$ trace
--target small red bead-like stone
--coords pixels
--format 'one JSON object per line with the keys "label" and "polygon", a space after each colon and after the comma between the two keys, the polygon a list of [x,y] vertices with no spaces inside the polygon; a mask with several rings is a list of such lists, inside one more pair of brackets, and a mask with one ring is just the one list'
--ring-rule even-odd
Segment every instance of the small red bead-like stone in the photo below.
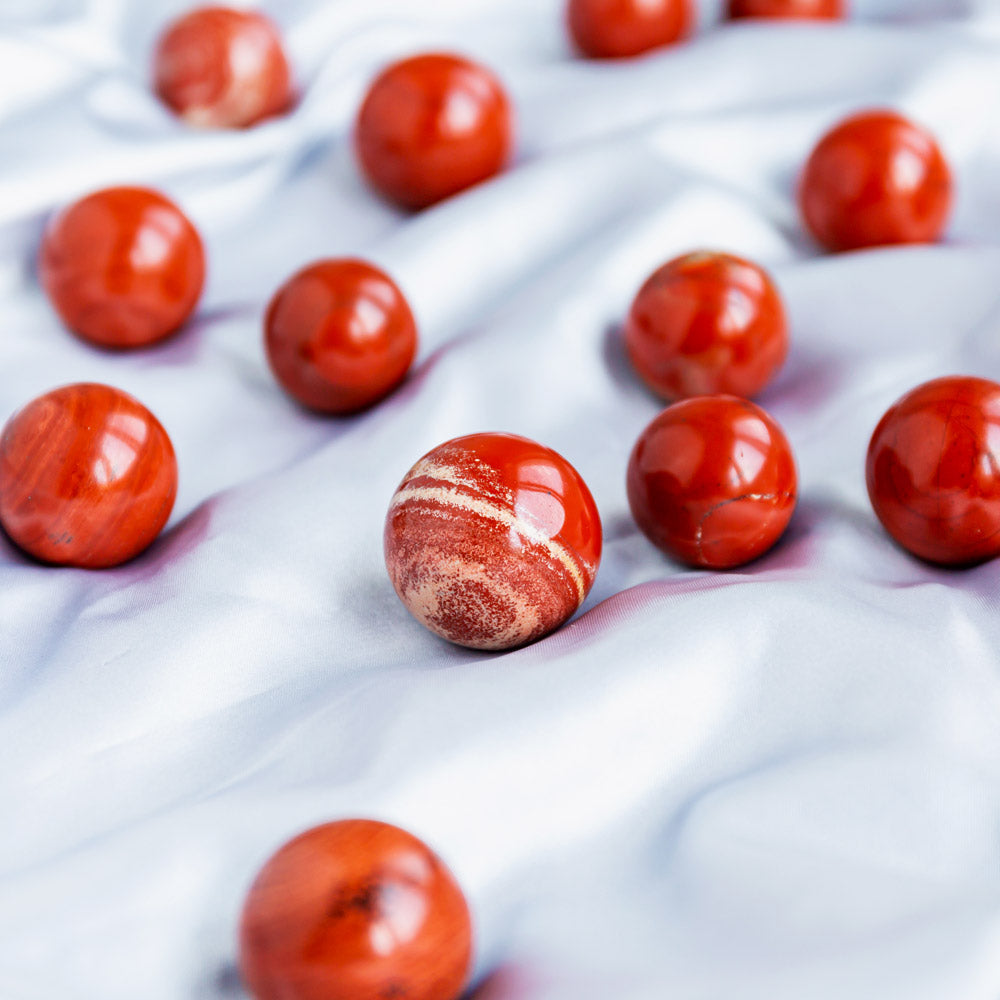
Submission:
{"label": "small red bead-like stone", "polygon": [[177,467],[173,448],[165,430],[152,413],[130,395],[105,385],[84,383],[59,388],[42,395],[12,416],[0,436],[0,525],[18,546],[44,562],[90,568],[110,567],[129,560],[148,547],[162,529],[172,510],[177,488]]}
{"label": "small red bead-like stone", "polygon": [[629,459],[627,489],[632,513],[640,529],[661,551],[691,566],[721,569],[743,565],[767,552],[781,537],[795,509],[798,477],[791,448],[782,430],[772,417],[753,403],[730,396],[707,396],[680,401],[665,409],[641,434]]}
{"label": "small red bead-like stone", "polygon": [[888,533],[902,546],[920,558],[940,564],[957,565],[978,563],[1000,554],[1000,384],[982,378],[954,376],[932,380],[908,392],[886,412],[873,434],[867,455],[866,474],[868,490],[874,510]]}
{"label": "small red bead-like stone", "polygon": [[407,473],[393,498],[386,519],[384,538],[387,569],[398,595],[415,618],[436,634],[464,646],[494,650],[511,648],[538,639],[561,625],[578,609],[591,588],[600,559],[602,536],[599,514],[587,486],[573,467],[559,453],[527,439],[510,434],[486,433],[454,439],[430,451]]}
{"label": "small red bead-like stone", "polygon": [[847,0],[729,0],[728,15],[731,19],[746,18],[838,20],[847,17]]}
{"label": "small red bead-like stone", "polygon": [[351,259],[321,260],[298,272],[281,287],[272,300],[265,320],[265,345],[271,368],[283,387],[303,405],[324,412],[343,414],[357,411],[381,399],[401,382],[411,365],[417,346],[416,323],[404,296],[390,277],[368,262]]}
{"label": "small red bead-like stone", "polygon": [[929,242],[937,240],[945,228],[952,202],[952,176],[936,140],[926,131],[896,112],[877,110],[856,114],[837,125],[821,139],[807,162],[799,185],[799,202],[806,225],[816,239],[826,247],[836,251],[883,245]]}
{"label": "small red bead-like stone", "polygon": [[566,10],[567,25],[576,47],[585,55],[592,58],[620,58],[633,56],[674,43],[686,36],[694,23],[694,9],[691,0],[569,0]]}
{"label": "small red bead-like stone", "polygon": [[213,6],[195,10],[182,17],[167,28],[158,41],[154,57],[154,86],[159,97],[180,116],[194,126],[225,128],[246,127],[286,111],[293,100],[291,74],[278,28],[262,13]]}
{"label": "small red bead-like stone", "polygon": [[643,284],[632,305],[625,329],[626,348],[634,368],[650,388],[666,400],[721,393],[752,397],[769,383],[785,360],[788,348],[787,322],[780,294],[768,274],[756,264],[728,254],[703,252],[684,255],[662,266]]}
{"label": "small red bead-like stone", "polygon": [[186,321],[199,301],[204,281],[205,266],[202,242],[194,226],[174,203],[155,191],[139,188],[121,187],[101,190],[80,200],[58,213],[46,229],[39,257],[40,278],[49,299],[67,326],[84,340],[107,348],[133,348],[152,344],[172,334]]}
{"label": "small red bead-like stone", "polygon": [[414,836],[397,827],[369,820],[346,820],[315,827],[284,845],[264,866],[247,895],[240,927],[240,972],[255,1000],[383,1000],[392,996],[411,1000],[457,1000],[469,973],[473,931],[468,906],[457,882],[438,857]]}
{"label": "small red bead-like stone", "polygon": [[428,54],[407,58],[388,67],[372,83],[359,112],[355,132],[355,147],[363,172],[374,188],[387,198],[407,208],[423,208],[488,179],[502,170],[511,152],[514,114],[502,84],[489,70],[469,60],[448,54]]}

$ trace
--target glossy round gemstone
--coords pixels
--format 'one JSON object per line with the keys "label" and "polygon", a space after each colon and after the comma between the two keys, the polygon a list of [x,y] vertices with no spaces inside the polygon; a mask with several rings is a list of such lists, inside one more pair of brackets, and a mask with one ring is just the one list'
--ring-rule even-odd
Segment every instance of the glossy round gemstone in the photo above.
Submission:
{"label": "glossy round gemstone", "polygon": [[282,113],[290,107],[293,99],[291,75],[278,28],[262,13],[216,6],[193,10],[170,25],[160,37],[154,54],[154,86],[159,97],[191,125],[218,128],[242,128]]}
{"label": "glossy round gemstone", "polygon": [[111,567],[131,559],[149,546],[169,519],[177,489],[177,465],[169,437],[155,416],[132,396],[106,385],[85,383],[59,387],[35,399],[9,419],[0,436],[0,525],[18,546],[44,562],[90,568]]}
{"label": "glossy round gemstone", "polygon": [[386,563],[392,583],[405,606],[426,628],[455,643],[475,648],[497,650],[518,646],[542,637],[564,623],[580,607],[593,582],[600,559],[602,536],[599,514],[587,486],[573,467],[559,454],[533,441],[510,434],[486,433],[453,439],[429,452],[406,474],[388,509],[384,537]]}
{"label": "glossy round gemstone", "polygon": [[728,254],[701,252],[685,255],[662,266],[643,284],[632,305],[625,329],[625,343],[633,367],[652,390],[668,401],[699,395],[726,393],[747,397],[756,395],[771,381],[785,360],[788,348],[787,322],[781,296],[769,275],[756,264]]}
{"label": "glossy round gemstone", "polygon": [[582,54],[594,58],[618,58],[634,56],[678,41],[688,34],[695,22],[695,10],[691,0],[568,0],[566,11],[567,22],[572,39]]}
{"label": "glossy round gemstone", "polygon": [[471,915],[459,885],[437,856],[415,837],[396,827],[369,820],[346,820],[315,827],[284,845],[264,866],[247,895],[240,927],[240,972],[255,1000],[384,1000],[395,997],[411,1000],[458,1000],[469,972],[472,943]]}
{"label": "glossy round gemstone", "polygon": [[416,324],[405,298],[391,278],[373,265],[353,258],[318,261],[295,274],[275,294],[265,320],[265,345],[271,368],[283,387],[303,405],[324,412],[346,414],[367,407],[384,397],[403,380],[413,360],[417,344]]}
{"label": "glossy round gemstone", "polygon": [[782,536],[795,509],[798,477],[791,448],[782,430],[772,417],[753,403],[731,396],[706,396],[681,401],[663,410],[640,435],[629,460],[626,486],[632,513],[640,529],[660,549],[678,561],[694,566],[723,569],[742,565],[766,553]]}
{"label": "glossy round gemstone", "polygon": [[874,510],[888,533],[913,554],[934,563],[953,565],[974,564],[1000,554],[1000,384],[982,378],[953,376],[930,381],[908,392],[888,410],[876,428],[868,449],[866,472],[868,491]]}
{"label": "glossy round gemstone", "polygon": [[830,250],[847,250],[880,245],[932,242],[939,238],[945,227],[952,203],[952,180],[950,170],[934,138],[926,131],[894,111],[875,110],[852,115],[824,136],[811,154],[799,184],[799,202],[806,225],[816,239]]}
{"label": "glossy round gemstone", "polygon": [[847,16],[847,0],[729,0],[728,15],[731,19],[746,18],[792,19],[808,19],[831,20],[842,19]]}
{"label": "glossy round gemstone", "polygon": [[447,54],[425,54],[402,60],[386,68],[371,85],[359,112],[355,132],[355,146],[362,170],[373,187],[389,199],[407,208],[423,208],[490,178],[501,171],[509,157],[513,139],[513,112],[502,84],[489,70],[467,59]]}
{"label": "glossy round gemstone", "polygon": [[197,305],[204,284],[205,263],[201,239],[190,221],[175,204],[157,192],[141,188],[120,187],[101,190],[70,205],[52,219],[44,235],[39,258],[40,279],[50,301],[66,325],[81,338],[105,348],[134,348],[152,344],[179,330]]}

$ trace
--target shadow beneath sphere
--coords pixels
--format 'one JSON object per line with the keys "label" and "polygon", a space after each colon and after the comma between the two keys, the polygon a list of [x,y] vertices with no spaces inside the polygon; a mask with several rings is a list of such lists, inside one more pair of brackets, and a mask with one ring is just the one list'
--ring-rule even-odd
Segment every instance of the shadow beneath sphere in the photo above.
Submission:
{"label": "shadow beneath sphere", "polygon": [[601,344],[601,353],[604,364],[615,386],[624,392],[638,395],[651,396],[635,372],[626,352],[624,337],[624,326],[618,322],[605,327]]}
{"label": "shadow beneath sphere", "polygon": [[528,1000],[534,991],[531,978],[524,969],[514,966],[504,966],[490,973],[473,989],[465,995],[465,1000]]}

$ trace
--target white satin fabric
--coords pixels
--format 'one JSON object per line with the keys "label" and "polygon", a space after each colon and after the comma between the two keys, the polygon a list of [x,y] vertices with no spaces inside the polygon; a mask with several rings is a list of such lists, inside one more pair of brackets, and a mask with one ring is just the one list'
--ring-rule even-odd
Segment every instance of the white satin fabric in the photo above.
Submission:
{"label": "white satin fabric", "polygon": [[[0,543],[0,999],[14,1000],[224,1000],[242,996],[233,971],[235,918],[255,869],[286,838],[319,821],[362,814],[394,821],[428,840],[468,890],[477,921],[477,1000],[997,1000],[1000,978],[1000,563],[951,573],[919,564],[889,542],[868,505],[862,471],[868,437],[885,407],[919,381],[951,372],[1000,377],[1000,4],[995,0],[858,0],[848,25],[719,24],[717,4],[705,4],[695,41],[632,63],[593,64],[570,57],[556,0],[278,0],[263,5],[282,24],[304,96],[293,115],[243,133],[195,132],[172,120],[147,91],[151,40],[186,0],[0,0],[0,420],[40,392],[69,381],[102,380],[134,393],[162,419],[179,453],[181,490],[169,531],[144,558],[108,573],[42,568]],[[755,565],[723,575],[670,564],[634,528],[626,503],[623,472],[635,437],[660,408],[625,364],[617,328],[640,280],[672,254],[702,246],[735,250],[772,267],[790,310],[794,342],[787,368],[760,400],[785,426],[799,459],[802,499],[785,542]],[[416,457],[447,438],[481,429],[520,432],[561,451],[586,477],[602,512],[607,547],[594,590],[574,623],[528,649],[487,656],[447,645],[419,627],[396,599],[382,566],[381,521],[396,483]],[[38,290],[32,267],[44,213],[82,192],[119,181],[157,185],[182,203],[206,237],[211,279],[196,322],[164,347],[120,356],[93,351],[64,331]],[[420,49],[460,49],[502,74],[518,104],[518,157],[504,177],[417,216],[393,212],[358,180],[347,136],[365,82],[386,60]],[[301,413],[271,380],[261,348],[261,311],[278,283],[312,258],[363,254],[391,270],[411,298],[423,345],[411,380],[385,404],[356,419],[328,420]],[[896,105],[935,131],[955,169],[959,197],[947,240],[940,246],[821,256],[802,235],[792,199],[796,173],[816,138],[849,109]]]}

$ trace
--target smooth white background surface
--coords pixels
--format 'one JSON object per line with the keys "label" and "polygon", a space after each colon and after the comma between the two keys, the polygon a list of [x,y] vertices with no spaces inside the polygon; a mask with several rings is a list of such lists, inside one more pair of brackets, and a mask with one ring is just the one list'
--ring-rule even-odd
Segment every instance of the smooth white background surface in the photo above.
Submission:
{"label": "smooth white background surface", "polygon": [[[444,856],[468,891],[478,923],[478,1000],[995,1000],[1000,993],[1000,564],[948,573],[912,561],[881,532],[864,494],[866,440],[885,407],[920,380],[953,372],[1000,378],[1000,5],[994,0],[859,0],[847,25],[718,25],[718,5],[705,3],[697,39],[651,58],[615,65],[574,61],[563,37],[558,0],[292,0],[262,4],[282,24],[304,97],[293,115],[242,134],[192,132],[168,117],[147,91],[149,48],[163,23],[189,5],[179,0],[0,0],[0,416],[59,383],[100,379],[135,393],[163,420],[179,453],[182,486],[170,530],[144,558],[111,573],[42,569],[0,543],[0,999],[14,1000],[210,1000],[241,996],[232,971],[234,922],[253,872],[282,841],[319,820],[375,815],[418,832]],[[629,372],[616,331],[634,290],[650,270],[677,252],[707,246],[747,253],[772,268],[790,308],[794,345],[785,371],[760,400],[784,424],[799,458],[802,500],[785,543],[746,571],[717,575],[682,570],[657,553],[632,526],[624,494],[624,467],[635,436],[660,408]],[[607,549],[594,591],[576,622],[531,648],[493,657],[450,647],[420,629],[397,601],[381,565],[381,520],[395,485],[415,458],[450,436],[480,430],[517,431],[561,450],[584,474],[602,511]],[[87,190],[119,181],[158,185],[181,202],[205,235],[212,273],[197,319],[169,345],[128,356],[97,353],[64,332],[37,289],[32,265],[45,212]],[[402,216],[374,198],[356,176],[347,136],[364,84],[387,59],[425,48],[460,50],[489,62],[505,79],[520,111],[518,158],[506,177],[416,217]],[[367,254],[398,277],[420,320],[423,344],[411,381],[382,407],[351,421],[304,416],[272,382],[261,351],[261,311],[278,283],[313,257]],[[817,136],[849,109],[889,103],[936,131],[957,173],[958,205],[944,245],[823,257],[802,236],[792,200],[795,175]]]}

